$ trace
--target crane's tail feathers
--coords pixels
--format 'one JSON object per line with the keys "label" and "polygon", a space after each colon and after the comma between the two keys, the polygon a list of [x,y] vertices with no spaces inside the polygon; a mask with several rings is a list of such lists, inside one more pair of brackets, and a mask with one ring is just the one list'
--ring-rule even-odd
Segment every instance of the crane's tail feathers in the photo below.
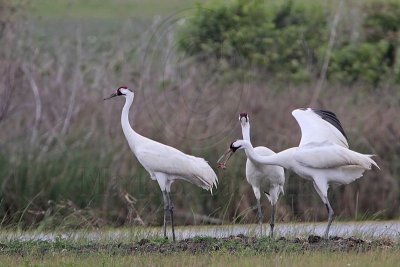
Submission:
{"label": "crane's tail feathers", "polygon": [[282,192],[282,194],[284,193],[282,185],[274,185],[270,188],[269,192],[264,191],[264,193],[268,199],[272,206],[278,202],[279,197]]}
{"label": "crane's tail feathers", "polygon": [[282,195],[284,195],[284,190],[283,185],[280,185],[279,188]]}
{"label": "crane's tail feathers", "polygon": [[193,164],[194,170],[193,170],[191,182],[196,184],[200,187],[211,192],[212,195],[212,191],[213,187],[217,188],[218,182],[218,178],[214,171],[210,166],[203,158],[191,157],[192,161],[193,159]]}
{"label": "crane's tail feathers", "polygon": [[368,155],[367,155],[369,159],[371,164],[378,168],[380,171],[380,168],[377,164],[372,158],[373,157],[377,156],[374,154],[370,154]]}
{"label": "crane's tail feathers", "polygon": [[264,193],[269,201],[271,204],[272,202],[272,200],[270,194],[268,192],[264,191]]}
{"label": "crane's tail feathers", "polygon": [[206,179],[200,176],[196,176],[199,182],[199,186],[206,190],[210,191],[212,195],[212,191],[215,186],[215,190],[217,187],[217,183],[218,181],[216,176],[209,180],[210,179]]}
{"label": "crane's tail feathers", "polygon": [[376,166],[379,170],[379,166],[377,164],[371,157],[376,156],[374,155],[363,154],[356,152],[350,150],[350,153],[347,155],[349,156],[348,161],[349,159],[348,163],[351,165],[357,165],[367,170],[369,170],[373,167],[371,166]]}

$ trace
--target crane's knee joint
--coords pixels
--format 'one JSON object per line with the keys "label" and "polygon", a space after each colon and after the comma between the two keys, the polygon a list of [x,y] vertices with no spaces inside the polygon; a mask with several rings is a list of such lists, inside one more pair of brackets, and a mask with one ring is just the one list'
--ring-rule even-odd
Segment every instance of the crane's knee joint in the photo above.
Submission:
{"label": "crane's knee joint", "polygon": [[326,208],[328,213],[330,213],[330,209],[327,203],[325,205]]}

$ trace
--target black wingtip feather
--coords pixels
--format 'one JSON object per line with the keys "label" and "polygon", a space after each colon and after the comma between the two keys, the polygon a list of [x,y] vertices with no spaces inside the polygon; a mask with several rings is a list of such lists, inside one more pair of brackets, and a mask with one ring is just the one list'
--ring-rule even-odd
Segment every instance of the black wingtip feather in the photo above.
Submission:
{"label": "black wingtip feather", "polygon": [[348,141],[347,135],[346,134],[339,120],[336,115],[332,112],[327,110],[317,109],[312,109],[315,113],[323,119],[328,122],[340,131],[346,139]]}

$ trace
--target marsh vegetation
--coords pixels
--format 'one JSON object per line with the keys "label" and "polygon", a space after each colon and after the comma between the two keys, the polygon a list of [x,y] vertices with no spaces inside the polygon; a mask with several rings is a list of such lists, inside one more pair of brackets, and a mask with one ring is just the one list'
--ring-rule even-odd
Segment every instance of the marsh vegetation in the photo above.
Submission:
{"label": "marsh vegetation", "polygon": [[[212,44],[199,55],[178,50],[186,45],[179,40],[179,32],[198,11],[190,2],[174,1],[166,9],[151,2],[122,3],[110,13],[111,1],[101,5],[97,1],[79,2],[41,0],[22,7],[22,13],[12,16],[2,29],[0,57],[0,180],[1,184],[0,211],[1,227],[52,229],[74,229],[84,227],[159,225],[163,209],[158,187],[133,158],[120,129],[119,121],[120,103],[103,103],[101,99],[117,86],[127,84],[136,89],[137,95],[132,114],[132,122],[140,133],[206,159],[212,164],[231,141],[241,136],[236,114],[247,111],[254,122],[252,139],[254,144],[269,144],[273,150],[278,151],[298,143],[299,131],[290,113],[294,108],[308,106],[318,82],[321,59],[308,68],[302,68],[311,49],[315,58],[322,59],[327,46],[316,48],[317,43],[328,43],[332,22],[338,8],[334,1],[322,5],[296,2],[292,8],[266,1],[265,8],[272,18],[281,11],[289,24],[262,24],[276,35],[278,25],[284,25],[289,39],[275,40],[274,47],[286,51],[272,50],[267,41],[263,50],[247,50],[235,54],[240,61],[247,52],[254,61],[247,70],[248,62],[238,61],[232,65],[222,56],[215,56]],[[389,9],[394,15],[397,7],[385,1],[371,9],[353,2],[345,3],[337,30],[339,45],[333,47],[332,70],[358,53],[363,53],[349,68],[349,79],[340,78],[343,73],[330,73],[315,106],[335,110],[347,132],[351,147],[360,152],[376,154],[382,171],[368,172],[364,178],[347,187],[333,187],[330,192],[333,206],[339,219],[391,219],[399,217],[399,177],[400,125],[397,115],[400,110],[400,93],[397,81],[397,56],[388,70],[385,66],[389,62],[371,58],[372,67],[354,66],[380,47],[398,49],[398,28],[392,27],[389,32],[378,31],[382,21],[387,22],[378,11]],[[182,182],[173,186],[177,220],[180,225],[196,224],[251,223],[257,221],[251,189],[244,180],[244,157],[237,157],[230,170],[218,173],[220,180],[219,189],[211,195]],[[326,212],[311,185],[291,174],[278,209],[277,221],[317,221],[326,218]],[[318,31],[304,29],[307,34],[298,39],[296,33],[307,13],[314,10],[316,19],[326,21],[318,25]],[[251,37],[234,36],[233,44],[245,44]],[[373,38],[365,35],[371,28],[384,44],[376,44]],[[287,55],[281,66],[275,55]],[[309,70],[306,77],[297,75],[305,69]],[[362,21],[367,15],[374,19]],[[208,55],[206,64],[200,60]],[[265,61],[258,61],[266,53]],[[265,203],[265,213],[270,208]],[[238,18],[246,20],[246,14]]]}

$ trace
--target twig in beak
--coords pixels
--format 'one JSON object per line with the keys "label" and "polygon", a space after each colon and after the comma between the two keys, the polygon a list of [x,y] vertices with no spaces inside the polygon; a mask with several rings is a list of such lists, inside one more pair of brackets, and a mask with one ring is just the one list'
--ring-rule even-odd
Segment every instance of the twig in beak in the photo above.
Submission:
{"label": "twig in beak", "polygon": [[112,94],[108,97],[103,99],[103,100],[107,100],[114,97],[118,95],[117,93],[114,93]]}
{"label": "twig in beak", "polygon": [[226,169],[226,165],[229,159],[230,159],[234,152],[232,149],[230,149],[226,152],[218,159],[217,163],[217,165],[218,163],[217,168]]}

